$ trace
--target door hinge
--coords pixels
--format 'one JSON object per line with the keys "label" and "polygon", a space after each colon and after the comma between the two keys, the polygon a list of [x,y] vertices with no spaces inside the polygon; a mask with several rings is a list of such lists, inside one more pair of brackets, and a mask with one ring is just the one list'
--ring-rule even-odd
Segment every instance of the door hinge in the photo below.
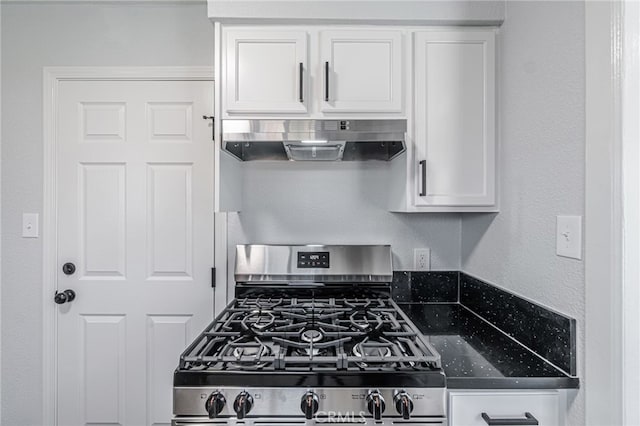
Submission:
{"label": "door hinge", "polygon": [[204,116],[202,118],[205,120],[211,120],[212,126],[212,140],[215,140],[215,117],[213,116],[202,115]]}
{"label": "door hinge", "polygon": [[214,267],[212,268],[211,269],[211,287],[214,288],[216,287],[216,268]]}

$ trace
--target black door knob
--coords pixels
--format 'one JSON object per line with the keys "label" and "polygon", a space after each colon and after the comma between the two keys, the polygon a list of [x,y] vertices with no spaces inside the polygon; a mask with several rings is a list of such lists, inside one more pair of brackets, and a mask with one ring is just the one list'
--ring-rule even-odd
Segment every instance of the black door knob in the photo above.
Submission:
{"label": "black door knob", "polygon": [[74,264],[70,262],[66,263],[65,263],[62,268],[63,273],[67,275],[73,275],[76,270],[76,268]]}
{"label": "black door knob", "polygon": [[56,292],[54,296],[54,300],[56,304],[62,304],[73,301],[76,297],[76,293],[72,290],[68,289],[62,292]]}

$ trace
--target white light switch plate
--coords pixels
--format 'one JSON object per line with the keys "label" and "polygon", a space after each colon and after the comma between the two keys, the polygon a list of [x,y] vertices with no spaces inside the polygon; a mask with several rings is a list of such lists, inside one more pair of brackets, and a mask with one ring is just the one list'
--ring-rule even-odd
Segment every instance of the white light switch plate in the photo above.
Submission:
{"label": "white light switch plate", "polygon": [[560,256],[582,260],[582,216],[557,216],[556,247],[557,256]]}
{"label": "white light switch plate", "polygon": [[39,215],[36,213],[23,213],[22,234],[22,238],[39,238]]}

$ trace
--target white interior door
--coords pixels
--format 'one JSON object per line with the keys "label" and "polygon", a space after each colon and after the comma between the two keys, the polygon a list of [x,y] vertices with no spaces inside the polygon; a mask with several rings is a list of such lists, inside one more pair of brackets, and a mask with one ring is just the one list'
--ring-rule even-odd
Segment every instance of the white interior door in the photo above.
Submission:
{"label": "white interior door", "polygon": [[[172,374],[186,345],[211,321],[213,313],[213,290],[211,286],[211,269],[214,257],[213,208],[213,146],[210,122],[201,118],[213,112],[213,81],[64,81],[60,83],[57,125],[57,192],[58,290],[72,289],[77,294],[74,301],[58,305],[57,332],[57,423],[63,426],[88,425],[153,425],[170,424],[172,413]],[[61,267],[69,261],[77,267],[72,275],[64,274]]]}

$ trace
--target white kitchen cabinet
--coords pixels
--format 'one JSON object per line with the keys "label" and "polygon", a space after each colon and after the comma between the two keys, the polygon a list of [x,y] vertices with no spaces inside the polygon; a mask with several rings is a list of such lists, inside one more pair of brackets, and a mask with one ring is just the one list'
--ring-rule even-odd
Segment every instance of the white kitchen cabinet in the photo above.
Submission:
{"label": "white kitchen cabinet", "polygon": [[[563,407],[564,396],[556,390],[530,391],[464,391],[449,391],[449,426],[487,426],[492,423],[490,419],[507,419],[520,420],[512,423],[495,423],[498,424],[537,424],[541,426],[561,426],[565,424],[565,413]],[[528,423],[522,422],[527,419],[527,412],[529,416]]]}
{"label": "white kitchen cabinet", "polygon": [[402,111],[403,92],[402,71],[402,33],[398,31],[372,30],[321,31],[320,38],[320,64],[322,71],[321,87],[319,91],[322,112],[329,113],[358,112],[375,112],[396,113]]}
{"label": "white kitchen cabinet", "polygon": [[478,211],[495,207],[497,202],[496,196],[495,67],[495,34],[493,30],[418,31],[414,35],[414,148],[412,169],[413,205],[417,207],[425,206],[450,207],[476,207]]}
{"label": "white kitchen cabinet", "polygon": [[226,88],[223,107],[228,114],[267,113],[292,114],[303,114],[307,112],[308,73],[309,69],[307,53],[307,32],[300,30],[291,30],[251,29],[237,30],[231,29],[224,33],[226,42],[225,53],[225,79]]}
{"label": "white kitchen cabinet", "polygon": [[403,61],[403,42],[406,32],[401,30],[344,28],[337,31],[329,27],[263,26],[224,27],[221,57],[223,62],[223,94],[222,108],[226,117],[291,117],[336,118],[369,116],[379,118],[383,115],[401,117],[405,109],[405,65]]}

